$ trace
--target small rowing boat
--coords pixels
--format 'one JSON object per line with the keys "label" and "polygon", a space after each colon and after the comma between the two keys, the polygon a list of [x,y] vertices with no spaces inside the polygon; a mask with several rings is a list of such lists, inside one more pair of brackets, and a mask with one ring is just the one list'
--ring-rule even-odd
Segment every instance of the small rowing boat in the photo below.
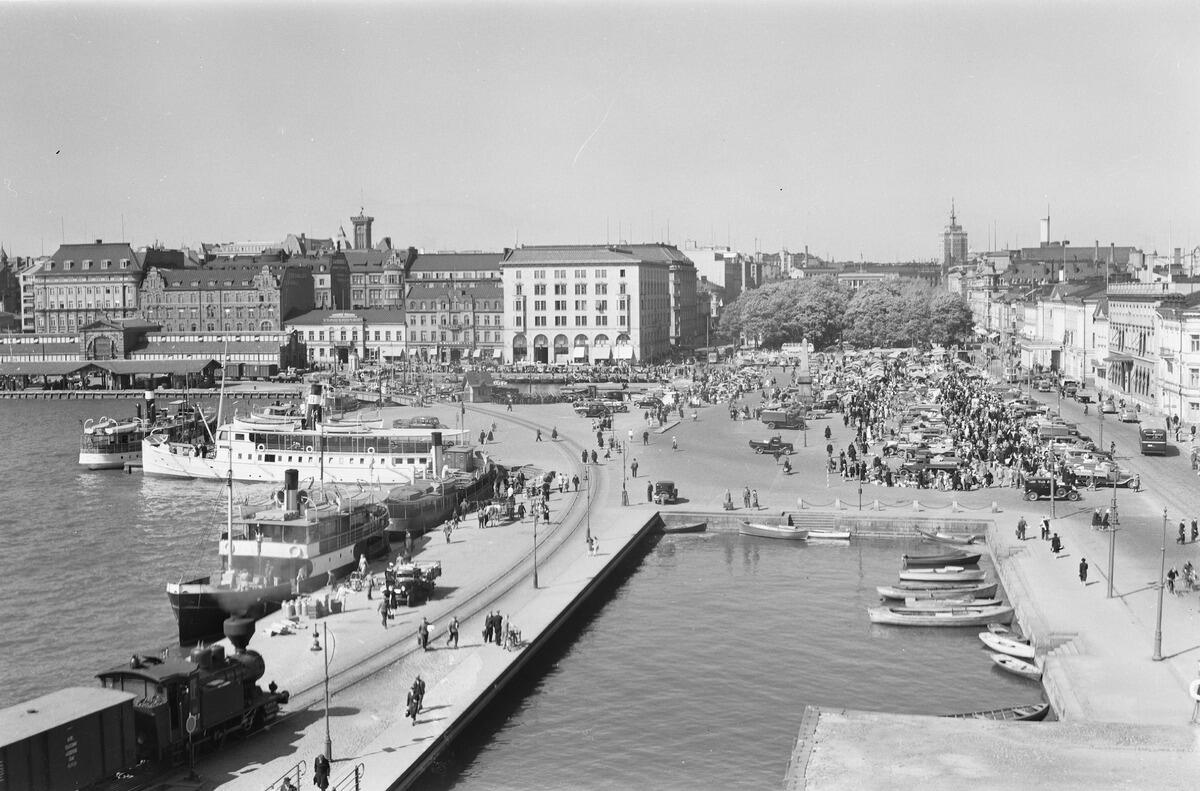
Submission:
{"label": "small rowing boat", "polygon": [[769,538],[791,540],[807,540],[809,532],[807,529],[784,525],[770,525],[762,523],[753,523],[744,521],[739,528],[739,534]]}
{"label": "small rowing boat", "polygon": [[949,599],[973,597],[980,598],[991,598],[999,588],[997,583],[977,585],[969,583],[947,583],[943,584],[911,582],[888,586],[880,586],[875,588],[881,597],[891,599]]}
{"label": "small rowing boat", "polygon": [[971,545],[984,540],[983,534],[975,534],[968,536],[959,536],[938,532],[929,532],[918,528],[914,528],[917,533],[930,540],[953,545]]}
{"label": "small rowing boat", "polygon": [[810,529],[808,532],[808,538],[811,540],[819,539],[824,540],[850,540],[851,536],[850,531],[819,530]]}
{"label": "small rowing boat", "polygon": [[989,631],[979,633],[979,639],[989,648],[993,651],[1028,660],[1032,660],[1035,655],[1034,646],[995,634]]}
{"label": "small rowing boat", "polygon": [[969,553],[957,551],[933,555],[902,555],[902,568],[921,568],[938,567],[950,565],[961,566],[968,566],[977,564],[981,557],[980,553]]}
{"label": "small rowing boat", "polygon": [[668,524],[664,523],[662,527],[662,532],[671,534],[684,533],[696,533],[705,532],[707,528],[707,521],[695,523]]}
{"label": "small rowing boat", "polygon": [[1004,670],[1035,681],[1040,681],[1042,672],[1036,665],[1021,659],[1002,653],[990,653],[990,657],[993,662]]}
{"label": "small rowing boat", "polygon": [[873,623],[878,623],[909,626],[980,626],[991,621],[999,621],[1010,620],[1013,612],[1011,607],[1003,606],[991,607],[960,607],[948,610],[936,610],[930,611],[900,607],[876,607],[868,608],[868,616]]}
{"label": "small rowing boat", "polygon": [[1043,721],[1050,710],[1050,704],[1044,703],[1015,706],[964,713],[949,714],[943,716],[955,718],[972,718],[1005,721]]}
{"label": "small rowing boat", "polygon": [[918,569],[907,569],[900,572],[899,576],[901,581],[981,582],[985,577],[985,571],[978,569],[966,569],[960,566],[945,566],[940,568]]}
{"label": "small rowing boat", "polygon": [[966,607],[990,607],[1002,605],[1002,600],[991,598],[986,599],[982,598],[932,599],[925,598],[905,597],[903,606],[907,609],[914,609],[930,611],[934,610],[959,609]]}
{"label": "small rowing boat", "polygon": [[1021,643],[1030,643],[1029,638],[1022,635],[1019,631],[1004,624],[994,623],[987,624],[987,630],[991,633]]}

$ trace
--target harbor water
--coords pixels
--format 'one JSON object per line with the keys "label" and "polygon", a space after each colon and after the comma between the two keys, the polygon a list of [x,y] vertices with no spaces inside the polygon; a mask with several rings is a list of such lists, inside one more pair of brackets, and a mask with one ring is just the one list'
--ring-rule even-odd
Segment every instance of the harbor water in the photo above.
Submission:
{"label": "harbor water", "polygon": [[[871,625],[864,610],[878,602],[874,586],[895,582],[900,553],[929,550],[904,541],[804,545],[717,533],[661,537],[588,615],[569,625],[559,645],[537,660],[512,693],[469,730],[420,784],[429,789],[688,788],[765,788],[781,783],[805,704],[929,714],[997,707],[1039,700],[1040,687],[993,668],[973,629],[909,629]],[[7,500],[0,516],[0,579],[6,608],[0,633],[0,707],[69,685],[93,685],[95,672],[126,660],[130,654],[172,643],[176,628],[164,591],[165,582],[210,568],[225,515],[225,491],[219,483],[163,480],[115,471],[88,472],[76,464],[80,419],[132,415],[135,400],[114,401],[21,401],[0,403],[0,431],[7,452],[0,459]],[[236,488],[263,497],[271,486]]]}

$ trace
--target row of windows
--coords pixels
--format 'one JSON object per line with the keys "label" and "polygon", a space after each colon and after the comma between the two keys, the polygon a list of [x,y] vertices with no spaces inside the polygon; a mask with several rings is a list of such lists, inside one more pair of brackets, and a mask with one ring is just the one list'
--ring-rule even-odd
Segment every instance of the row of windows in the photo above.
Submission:
{"label": "row of windows", "polygon": [[[599,315],[594,317],[591,323],[595,326],[608,326],[608,316],[604,315]],[[554,316],[554,322],[553,326],[563,327],[568,326],[568,317],[564,316]],[[576,316],[574,320],[574,326],[579,327],[584,327],[588,326],[588,316]],[[533,321],[533,326],[548,326],[546,316],[534,316]],[[623,314],[619,316],[618,323],[623,326],[627,324],[627,317]],[[515,319],[515,325],[519,327],[523,326],[523,318],[518,315]]]}
{"label": "row of windows", "polygon": [[[368,341],[372,340],[372,333],[374,342],[392,342],[394,333],[390,330],[376,331],[364,331],[364,340]],[[483,330],[474,332],[475,340],[483,342],[499,342],[501,338],[501,331]],[[329,334],[329,341],[337,340],[358,343],[358,330],[351,330],[348,339],[346,330],[340,330],[340,338],[335,338],[335,333],[332,329]],[[308,330],[307,340],[311,342],[325,342],[325,330]],[[419,337],[421,341],[439,341],[439,331],[434,331],[420,331]],[[404,340],[403,330],[395,330],[395,341],[400,342]],[[447,341],[450,332],[442,330],[440,334],[440,340]],[[417,339],[417,331],[414,330],[411,335],[413,342]],[[471,340],[469,333],[463,339],[467,341]]]}
{"label": "row of windows", "polygon": [[[408,323],[416,327],[418,323],[423,326],[427,324],[456,325],[460,323],[459,316],[455,315],[450,316],[447,322],[447,316],[443,315],[439,316],[439,321],[435,322],[433,316],[427,316],[423,314],[418,315],[414,314],[410,314]],[[493,323],[493,315],[483,313],[481,317],[477,316],[477,324],[489,325],[494,324],[499,325],[502,323],[500,315],[496,315]],[[462,316],[462,324],[467,325],[471,324],[471,318],[470,313]]]}
{"label": "row of windows", "polygon": [[[568,300],[553,300],[553,310],[562,312],[568,310]],[[532,304],[533,311],[538,312],[546,311],[548,303],[546,300],[534,300]],[[575,312],[584,312],[588,310],[587,300],[575,300],[573,304]],[[599,311],[608,311],[608,300],[594,300],[594,310]],[[616,301],[617,311],[623,311],[627,310],[627,302],[624,298]],[[519,300],[514,303],[514,310],[519,313],[523,311],[524,304]]]}
{"label": "row of windows", "polygon": [[[576,283],[574,287],[574,295],[588,295],[588,283]],[[606,295],[608,291],[608,283],[598,283],[593,286],[595,295]],[[546,284],[534,284],[533,289],[533,296],[540,296],[548,294]],[[558,295],[564,295],[568,293],[566,284],[555,284],[553,294]],[[618,293],[622,295],[626,294],[627,285],[624,281],[618,284]],[[519,296],[523,294],[523,284],[515,284],[515,293]]]}
{"label": "row of windows", "polygon": [[[411,311],[446,311],[450,310],[467,311],[472,309],[472,302],[467,299],[458,299],[449,304],[445,301],[422,301],[408,300],[407,309]],[[502,310],[501,300],[480,299],[474,301],[473,308],[476,312],[495,311]]]}
{"label": "row of windows", "polygon": [[[566,280],[568,276],[565,269],[557,269],[553,271],[553,279],[558,280]],[[608,278],[608,269],[594,269],[594,278],[601,279]],[[574,272],[574,279],[584,279],[587,275],[587,269],[576,269]],[[546,279],[546,270],[533,270],[533,279]],[[514,277],[522,280],[523,270],[519,269],[514,269]],[[626,274],[626,269],[620,269],[618,276],[624,278]]]}
{"label": "row of windows", "polygon": [[[94,262],[90,259],[86,259],[81,262],[81,270],[92,270]],[[106,270],[112,267],[113,261],[109,259],[100,260],[100,270]],[[63,263],[63,270],[74,270],[74,260],[65,260]],[[120,269],[128,269],[130,265],[130,259],[120,259],[119,263]],[[50,261],[48,267],[50,269],[54,269],[54,262]]]}

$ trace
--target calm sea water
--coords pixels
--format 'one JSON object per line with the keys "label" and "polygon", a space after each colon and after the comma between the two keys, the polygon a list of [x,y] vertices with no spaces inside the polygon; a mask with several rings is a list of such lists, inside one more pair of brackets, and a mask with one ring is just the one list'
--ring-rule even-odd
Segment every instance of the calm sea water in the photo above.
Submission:
{"label": "calm sea water", "polygon": [[[604,600],[570,626],[557,649],[541,656],[508,698],[475,725],[421,784],[428,789],[749,788],[779,787],[806,704],[931,714],[1002,706],[1039,699],[1040,688],[993,668],[972,629],[905,629],[869,625],[864,609],[877,603],[874,586],[895,580],[899,554],[920,549],[906,542],[806,546],[724,534],[659,539]],[[176,629],[164,591],[165,582],[207,567],[226,512],[220,484],[161,480],[113,471],[89,472],[76,465],[79,421],[88,417],[132,415],[135,401],[0,402],[1,469],[6,500],[0,512],[0,588],[5,608],[0,624],[0,707],[69,685],[93,686],[95,672],[124,661],[133,651],[172,643]]]}
{"label": "calm sea water", "polygon": [[896,541],[845,545],[794,544],[727,534],[663,537],[597,611],[577,625],[557,654],[545,657],[527,675],[518,694],[459,741],[445,763],[422,779],[423,790],[610,788],[701,789],[759,789],[780,787],[806,704],[920,714],[977,710],[1040,700],[1040,687],[994,668],[976,635],[979,629],[900,628],[869,624],[865,609],[878,603],[875,586],[895,581],[900,553],[916,549],[916,544]]}

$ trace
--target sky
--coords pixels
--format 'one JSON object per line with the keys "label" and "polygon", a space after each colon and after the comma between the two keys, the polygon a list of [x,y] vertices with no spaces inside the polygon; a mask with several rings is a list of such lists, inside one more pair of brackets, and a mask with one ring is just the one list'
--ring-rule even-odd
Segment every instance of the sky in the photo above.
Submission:
{"label": "sky", "polygon": [[130,3],[0,2],[0,241],[11,255],[51,254],[62,241],[126,240],[136,245],[281,240],[290,232],[330,238],[362,208],[375,218],[374,235],[426,250],[498,250],[518,244],[657,242],[729,245],[743,251],[802,250],[841,260],[902,261],[938,259],[952,200],[974,251],[1038,243],[1038,220],[1050,212],[1052,238],[1085,245],[1117,243],[1161,252],[1200,245],[1200,4],[1192,2],[686,2]]}

